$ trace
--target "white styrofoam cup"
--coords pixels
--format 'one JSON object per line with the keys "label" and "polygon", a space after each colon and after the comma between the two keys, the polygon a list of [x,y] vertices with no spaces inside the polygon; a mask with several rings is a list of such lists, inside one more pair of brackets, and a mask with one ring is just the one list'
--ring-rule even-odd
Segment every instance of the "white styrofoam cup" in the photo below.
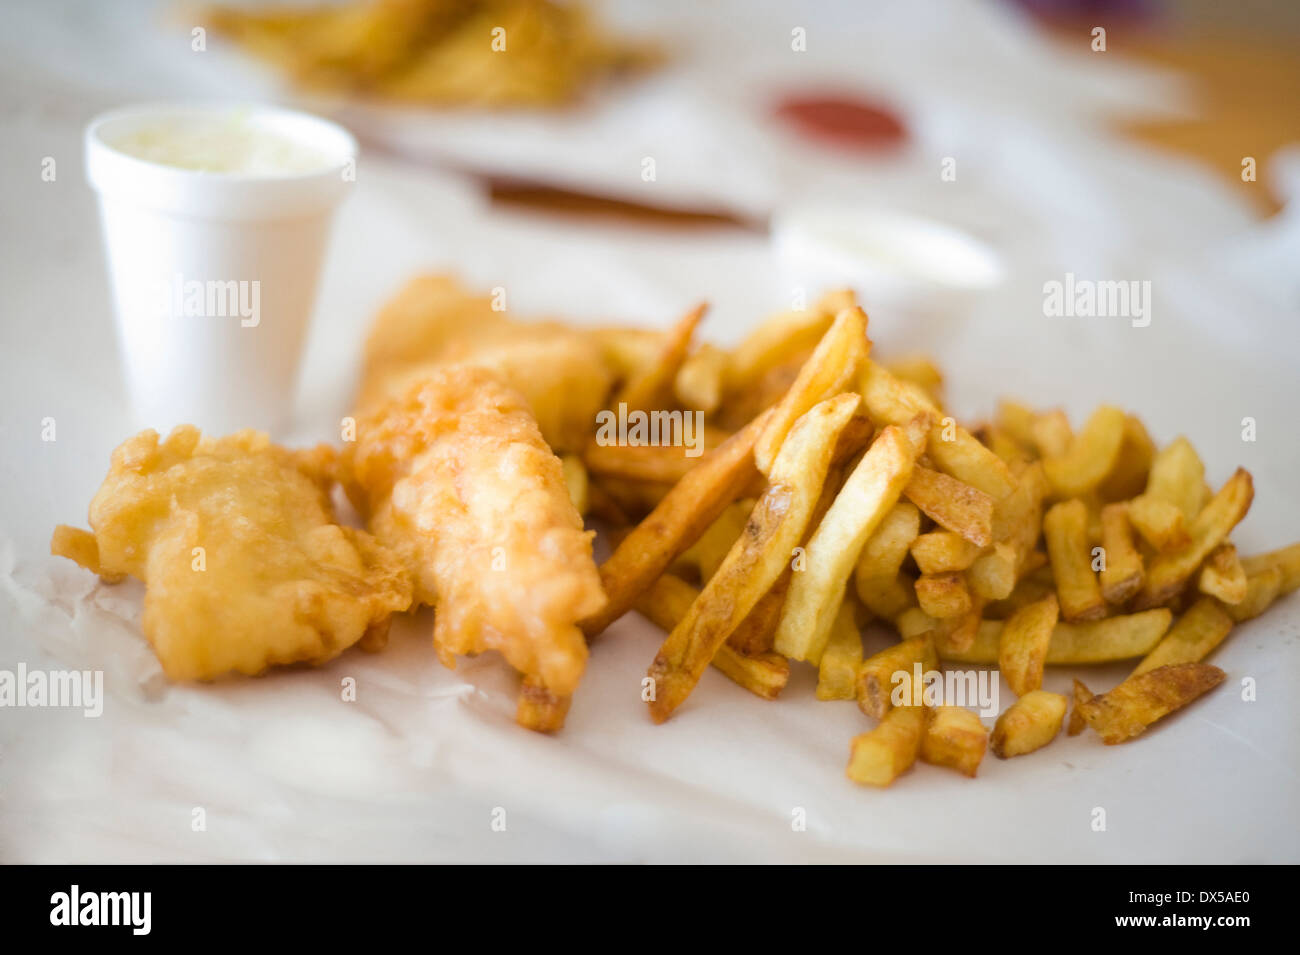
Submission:
{"label": "white styrofoam cup", "polygon": [[238,107],[241,121],[316,152],[325,160],[307,173],[268,174],[212,173],[166,165],[128,155],[113,145],[154,123],[231,115],[230,105],[142,105],[108,112],[91,121],[85,132],[87,178],[98,195],[119,339],[131,401],[139,424],[165,431],[178,423],[191,423],[217,435],[248,427],[275,432],[284,429],[290,417],[297,373],[333,212],[351,185],[357,148],[354,138],[340,126],[309,114],[270,107]]}

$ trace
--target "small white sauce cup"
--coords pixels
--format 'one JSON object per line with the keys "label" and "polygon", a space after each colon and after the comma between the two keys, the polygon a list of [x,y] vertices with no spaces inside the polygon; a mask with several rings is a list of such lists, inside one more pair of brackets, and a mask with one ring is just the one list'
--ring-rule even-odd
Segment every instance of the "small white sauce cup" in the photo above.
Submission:
{"label": "small white sauce cup", "polygon": [[[357,141],[343,127],[305,113],[263,106],[198,105],[141,105],[108,112],[91,121],[85,132],[87,178],[99,197],[105,249],[128,388],[138,424],[163,431],[182,422],[219,434],[249,427],[280,433],[290,422],[298,368],[334,209],[352,186]],[[113,147],[134,132],[157,124],[234,116],[254,128],[265,130],[324,156],[325,163],[309,172],[279,175],[201,172],[139,159]]]}

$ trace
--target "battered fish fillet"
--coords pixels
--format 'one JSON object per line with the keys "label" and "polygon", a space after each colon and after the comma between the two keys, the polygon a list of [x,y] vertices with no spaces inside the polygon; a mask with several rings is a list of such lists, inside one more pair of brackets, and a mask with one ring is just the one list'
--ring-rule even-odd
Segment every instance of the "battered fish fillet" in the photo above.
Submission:
{"label": "battered fish fillet", "polygon": [[111,580],[127,574],[146,582],[142,627],[169,678],[176,680],[210,679],[232,671],[254,675],[275,664],[327,661],[359,641],[382,647],[391,614],[410,607],[413,586],[401,562],[366,533],[336,524],[329,499],[334,453],[327,447],[296,453],[271,444],[265,434],[246,430],[214,441],[191,426],[180,426],[163,441],[150,429],[130,438],[113,452],[110,471],[90,506],[91,533],[64,525],[56,529],[50,548],[53,554],[68,557]]}
{"label": "battered fish fillet", "polygon": [[532,729],[557,730],[586,665],[587,647],[577,622],[603,606],[604,596],[592,554],[592,537],[570,499],[560,461],[548,447],[523,398],[487,368],[454,365],[433,370],[402,397],[358,417],[356,441],[346,447],[341,460],[344,484],[378,541],[398,553],[415,578],[415,600],[435,606],[434,643],[441,661],[454,668],[455,656],[497,649],[525,678],[516,719]]}
{"label": "battered fish fillet", "polygon": [[471,364],[493,369],[524,397],[549,445],[558,452],[582,450],[593,431],[596,415],[604,406],[615,382],[604,351],[593,334],[555,322],[517,322],[492,308],[492,297],[469,294],[453,277],[427,275],[412,280],[376,317],[366,345],[359,405],[363,411],[407,393],[413,384],[428,377],[434,368],[449,364]]}

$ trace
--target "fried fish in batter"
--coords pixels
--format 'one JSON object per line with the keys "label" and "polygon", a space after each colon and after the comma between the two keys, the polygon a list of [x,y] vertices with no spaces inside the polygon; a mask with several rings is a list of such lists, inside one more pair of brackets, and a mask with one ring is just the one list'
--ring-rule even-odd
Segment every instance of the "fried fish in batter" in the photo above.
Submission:
{"label": "fried fish in batter", "polygon": [[163,442],[152,429],[130,438],[113,452],[110,472],[89,506],[92,533],[64,526],[57,527],[50,548],[110,580],[128,573],[146,583],[142,627],[169,678],[175,680],[210,679],[232,671],[253,675],[275,664],[327,661],[359,641],[382,646],[391,613],[407,610],[412,599],[412,581],[398,560],[367,533],[336,524],[329,499],[333,453],[327,446],[296,453],[272,444],[264,433],[245,430],[221,439],[204,438],[193,426],[179,426]]}
{"label": "fried fish in batter", "polygon": [[376,318],[366,344],[359,404],[363,411],[407,393],[413,384],[428,377],[434,368],[453,363],[473,364],[494,370],[524,397],[547,442],[558,452],[582,450],[593,430],[596,415],[604,406],[613,385],[613,373],[594,334],[556,322],[516,322],[494,308],[491,296],[470,294],[454,278],[427,274],[410,281]]}
{"label": "fried fish in batter", "polygon": [[345,487],[380,542],[398,553],[415,578],[415,600],[435,606],[434,645],[442,662],[452,668],[456,655],[497,650],[526,678],[516,719],[534,729],[557,730],[585,668],[588,647],[576,623],[601,607],[605,599],[592,553],[592,537],[570,499],[560,459],[549,449],[523,398],[492,371],[480,367],[453,365],[434,369],[403,396],[358,417],[356,442],[346,447],[341,460]]}

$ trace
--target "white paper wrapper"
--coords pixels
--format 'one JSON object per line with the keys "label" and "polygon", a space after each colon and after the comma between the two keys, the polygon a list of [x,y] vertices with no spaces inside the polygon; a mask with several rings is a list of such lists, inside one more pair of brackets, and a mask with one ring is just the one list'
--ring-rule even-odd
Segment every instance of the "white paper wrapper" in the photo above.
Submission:
{"label": "white paper wrapper", "polygon": [[[6,449],[0,479],[0,666],[104,668],[107,701],[97,720],[69,710],[0,710],[0,857],[7,861],[315,860],[648,861],[1297,861],[1300,837],[1287,821],[1300,799],[1300,724],[1290,676],[1300,670],[1300,604],[1294,598],[1236,631],[1212,659],[1229,674],[1224,686],[1128,746],[1105,747],[1089,733],[1010,762],[987,757],[977,780],[921,765],[886,792],[857,788],[843,777],[850,737],[871,726],[851,702],[816,702],[813,671],[799,666],[780,702],[761,702],[712,671],[668,725],[649,724],[639,683],[663,635],[633,614],[600,638],[563,734],[541,738],[513,725],[515,681],[502,662],[485,656],[445,670],[431,654],[428,612],[398,622],[384,654],[348,653],[329,665],[201,686],[167,686],[138,631],[140,585],[103,586],[71,564],[45,556],[54,523],[80,523],[127,421],[91,199],[76,164],[82,121],[105,104],[81,72],[112,55],[123,97],[156,93],[165,67],[172,91],[220,89],[211,72],[240,62],[156,54],[166,33],[124,33],[139,52],[59,28],[52,15],[25,10],[3,60],[7,155],[59,157],[58,182],[0,179],[8,209],[0,279],[8,294],[0,412]],[[1107,109],[1166,110],[1178,102],[1167,79],[1081,56],[1062,64],[1020,21],[986,6],[919,23],[898,3],[856,32],[809,30],[818,75],[857,77],[916,113],[911,151],[882,165],[819,159],[814,176],[760,135],[766,121],[740,109],[764,63],[778,89],[800,65],[757,52],[716,55],[732,20],[674,8],[688,61],[583,125],[528,121],[505,129],[516,150],[494,157],[487,123],[465,118],[437,127],[470,158],[585,183],[618,180],[615,124],[648,131],[681,124],[672,142],[653,134],[665,196],[716,200],[762,216],[786,202],[849,190],[854,198],[967,228],[999,252],[1007,279],[955,311],[871,309],[876,355],[929,351],[949,373],[949,405],[965,420],[989,413],[1001,393],[1068,409],[1076,422],[1102,400],[1139,411],[1159,442],[1185,433],[1201,451],[1216,487],[1239,464],[1255,474],[1256,504],[1234,537],[1246,554],[1300,539],[1294,495],[1297,338],[1293,217],[1262,226],[1206,171],[1114,141],[1098,119]],[[373,310],[417,269],[456,269],[472,285],[506,287],[515,312],[663,324],[701,297],[714,303],[705,334],[727,342],[791,297],[764,237],[739,233],[639,233],[488,210],[467,183],[371,158],[361,163],[356,194],[339,216],[301,387],[296,440],[330,440],[349,407],[360,341]],[[1044,318],[1042,284],[1066,275],[1152,281],[1152,321]],[[761,21],[784,56],[791,26],[775,13]],[[1094,689],[1114,684],[1122,667],[1087,671]],[[958,181],[939,183],[939,159],[958,156]],[[1046,688],[1065,691],[1075,671],[1051,671]],[[1244,417],[1256,419],[1258,440],[1241,440]],[[343,678],[356,679],[357,701],[341,700]],[[1257,701],[1242,702],[1244,678],[1257,680]],[[57,422],[57,441],[40,440],[45,418]]]}

